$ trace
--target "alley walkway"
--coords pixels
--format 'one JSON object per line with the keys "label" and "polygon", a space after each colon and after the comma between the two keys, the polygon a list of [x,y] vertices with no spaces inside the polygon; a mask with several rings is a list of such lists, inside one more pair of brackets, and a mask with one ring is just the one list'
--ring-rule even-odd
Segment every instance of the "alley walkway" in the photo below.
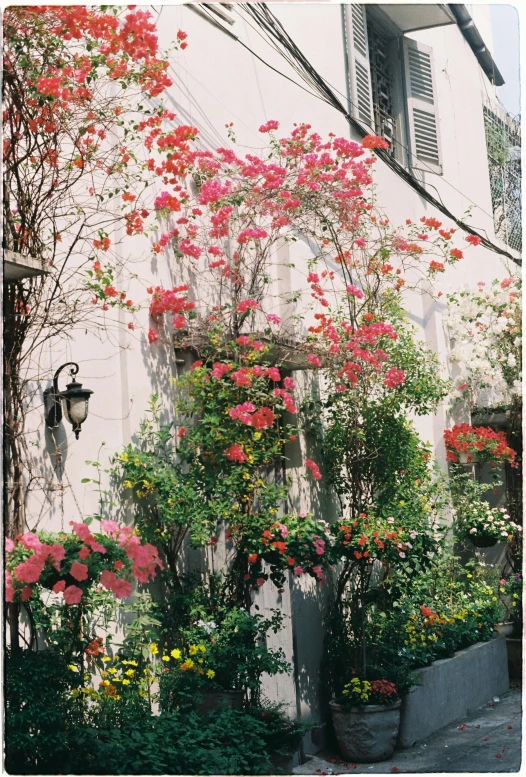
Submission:
{"label": "alley walkway", "polygon": [[396,752],[390,760],[372,764],[354,764],[343,762],[339,756],[327,751],[313,757],[304,764],[294,769],[294,774],[331,775],[354,774],[419,773],[471,773],[519,772],[521,764],[521,691],[519,683],[514,682],[508,693],[480,708],[467,718],[450,725],[428,739],[408,749]]}

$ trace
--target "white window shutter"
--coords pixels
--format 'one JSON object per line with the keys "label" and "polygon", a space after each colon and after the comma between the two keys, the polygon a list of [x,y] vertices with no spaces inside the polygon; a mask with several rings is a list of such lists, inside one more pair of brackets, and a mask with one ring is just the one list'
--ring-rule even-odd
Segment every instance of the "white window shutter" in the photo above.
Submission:
{"label": "white window shutter", "polygon": [[369,129],[374,131],[372,104],[372,95],[367,33],[367,26],[365,5],[356,3],[350,3],[344,5],[349,63],[349,82],[351,101],[351,114]]}
{"label": "white window shutter", "polygon": [[403,38],[405,84],[406,91],[410,142],[410,167],[440,174],[442,173],[439,124],[438,118],[432,49],[421,43],[408,38]]}

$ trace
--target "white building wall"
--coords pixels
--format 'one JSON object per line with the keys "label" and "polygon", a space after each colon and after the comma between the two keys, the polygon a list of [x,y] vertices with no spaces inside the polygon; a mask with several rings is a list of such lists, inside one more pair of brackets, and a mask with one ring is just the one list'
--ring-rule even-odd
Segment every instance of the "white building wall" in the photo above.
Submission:
{"label": "white building wall", "polygon": [[[147,306],[138,314],[135,332],[117,326],[109,335],[76,328],[65,341],[53,343],[40,357],[51,373],[64,361],[74,360],[80,364],[79,380],[94,390],[89,415],[77,443],[67,426],[57,431],[62,445],[62,463],[57,466],[52,433],[44,427],[39,393],[50,383],[42,380],[35,396],[33,413],[35,457],[47,476],[47,489],[31,491],[28,506],[28,528],[33,529],[39,515],[39,528],[68,529],[68,523],[96,511],[97,497],[91,484],[81,484],[82,478],[93,476],[94,468],[84,462],[99,460],[106,467],[109,459],[134,437],[152,392],[161,395],[167,420],[173,416],[171,377],[177,373],[174,355],[169,347],[149,346],[146,335],[149,325]],[[188,32],[188,48],[174,57],[168,108],[175,110],[180,121],[198,126],[204,147],[231,146],[224,124],[234,121],[238,153],[252,152],[263,144],[257,127],[270,119],[278,119],[283,133],[290,131],[294,122],[307,122],[323,136],[331,131],[347,137],[352,133],[342,114],[270,69],[239,44],[185,6],[159,6],[160,44],[167,47],[179,28]],[[424,172],[422,181],[459,217],[472,205],[471,224],[494,241],[482,111],[484,95],[495,93],[458,28],[453,25],[410,34],[413,38],[433,47],[443,162],[443,177]],[[266,607],[282,606],[286,616],[294,615],[294,631],[290,626],[275,638],[292,662],[294,635],[296,675],[272,677],[266,685],[269,697],[284,701],[291,713],[315,721],[321,719],[318,677],[323,632],[320,624],[326,597],[311,581],[296,581],[280,596],[269,582],[258,596]],[[346,78],[340,5],[279,3],[270,5],[296,43],[346,103]],[[153,258],[145,238],[124,238],[117,250],[139,276],[126,289],[134,301],[146,303],[145,287],[151,285],[172,286],[180,280],[171,259],[161,253]],[[379,160],[376,166],[378,201],[395,224],[429,215],[447,221]],[[509,274],[498,255],[481,247],[466,251],[466,258],[442,277],[439,287],[444,291]],[[408,313],[423,337],[436,349],[445,365],[447,352],[441,317],[445,305],[413,294],[408,296]],[[303,438],[291,452],[290,470],[296,482],[291,498],[295,509],[308,509],[308,502],[326,518],[335,511],[319,490],[308,490],[297,466],[309,442]],[[272,66],[299,83],[299,77],[250,25],[238,18],[230,29]],[[419,432],[432,443],[439,463],[446,464],[441,432],[449,421],[445,405],[436,416],[417,420]],[[281,284],[304,285],[307,246],[299,244],[290,249],[298,268],[288,274],[280,270]],[[476,5],[476,21],[486,36],[488,16]]]}

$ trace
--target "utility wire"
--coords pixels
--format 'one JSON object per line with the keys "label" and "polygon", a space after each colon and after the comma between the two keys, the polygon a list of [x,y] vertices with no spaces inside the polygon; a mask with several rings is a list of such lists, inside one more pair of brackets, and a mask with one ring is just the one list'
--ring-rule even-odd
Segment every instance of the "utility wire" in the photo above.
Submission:
{"label": "utility wire", "polygon": [[[279,20],[274,15],[265,3],[250,4],[241,2],[239,6],[264,30],[269,39],[276,42],[273,47],[283,56],[306,83],[317,92],[317,96],[340,112],[352,127],[363,138],[369,133],[345,108],[329,85],[315,69],[290,37]],[[478,233],[475,229],[458,218],[442,203],[437,199],[408,171],[383,149],[375,149],[378,156],[401,178],[423,198],[469,234],[479,237],[483,246],[492,251],[506,257],[518,265],[522,266],[522,261]],[[268,67],[298,85],[296,82],[278,71],[238,39],[240,43]]]}

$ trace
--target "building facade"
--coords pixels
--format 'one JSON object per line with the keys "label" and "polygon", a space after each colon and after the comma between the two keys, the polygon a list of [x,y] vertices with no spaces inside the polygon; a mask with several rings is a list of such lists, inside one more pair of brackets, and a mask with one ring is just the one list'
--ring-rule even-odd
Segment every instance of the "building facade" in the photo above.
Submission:
{"label": "building facade", "polygon": [[[295,123],[307,122],[324,137],[330,132],[357,140],[371,132],[388,140],[390,164],[380,160],[376,166],[377,203],[394,224],[432,216],[453,227],[444,209],[488,240],[441,277],[442,292],[510,275],[521,248],[517,228],[517,170],[499,186],[497,179],[518,158],[511,148],[520,146],[520,128],[503,115],[495,93],[502,78],[492,57],[489,6],[309,3],[270,3],[276,37],[244,3],[185,4],[156,7],[161,45],[167,48],[179,28],[188,33],[188,48],[174,57],[170,73],[173,83],[168,92],[168,107],[177,114],[175,121],[198,127],[202,149],[231,146],[226,126],[233,121],[238,153],[252,152],[262,145],[257,127],[274,118],[287,133]],[[44,425],[42,397],[50,378],[35,381],[30,417],[30,441],[39,472],[27,503],[27,528],[67,529],[70,520],[79,520],[96,510],[97,494],[86,478],[93,478],[93,462],[99,461],[104,471],[110,458],[134,438],[152,393],[159,394],[167,420],[172,415],[172,378],[188,366],[188,359],[168,346],[153,353],[146,339],[149,323],[147,304],[138,314],[134,332],[126,329],[121,311],[104,331],[77,326],[67,339],[44,346],[38,354],[38,373],[50,377],[61,363],[73,361],[80,365],[79,378],[93,390],[89,415],[78,442],[65,424],[52,431]],[[294,667],[292,674],[267,679],[266,692],[269,698],[285,702],[290,714],[317,724],[323,719],[324,702],[318,680],[323,641],[323,618],[326,596],[313,582],[296,580],[281,594],[269,583],[257,596],[264,607],[280,606],[287,617],[285,629],[274,638]],[[146,285],[171,287],[181,280],[176,262],[168,249],[152,258],[150,247],[142,237],[127,237],[121,229],[112,236],[116,263],[127,267],[129,297],[144,303]],[[420,336],[437,351],[446,371],[454,377],[442,320],[445,304],[410,292],[405,307]],[[330,499],[306,488],[296,465],[310,450],[307,438],[290,449],[289,472],[294,481],[294,509],[316,510],[329,520],[337,515]],[[310,246],[300,239],[280,259],[274,280],[283,294],[304,288]],[[468,420],[466,407],[453,417],[445,403],[435,416],[416,419],[421,436],[432,443],[437,463],[446,467],[443,432],[453,420]],[[202,555],[191,556],[188,562],[217,571],[224,558],[221,544]],[[315,726],[304,747],[313,753],[323,745],[323,731]],[[503,151],[495,140],[503,126],[510,139]],[[320,78],[336,99],[331,103],[319,93]],[[306,374],[296,382],[305,392],[313,378]],[[283,303],[282,317],[293,316],[293,303]],[[110,487],[102,471],[102,488]]]}

